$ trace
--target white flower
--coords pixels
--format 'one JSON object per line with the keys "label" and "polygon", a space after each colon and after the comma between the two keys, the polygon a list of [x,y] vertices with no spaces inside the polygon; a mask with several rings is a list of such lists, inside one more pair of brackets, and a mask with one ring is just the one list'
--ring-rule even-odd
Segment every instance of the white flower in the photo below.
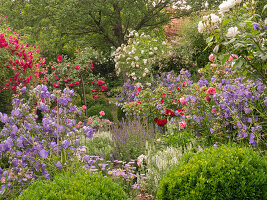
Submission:
{"label": "white flower", "polygon": [[137,38],[139,36],[138,32],[136,32],[135,35]]}
{"label": "white flower", "polygon": [[147,82],[146,83],[147,86],[151,86],[151,83]]}
{"label": "white flower", "polygon": [[200,21],[198,25],[198,29],[199,33],[203,33],[203,32],[205,28],[205,27],[202,21]]}
{"label": "white flower", "polygon": [[235,3],[240,4],[242,1],[243,0],[236,0]]}
{"label": "white flower", "polygon": [[144,74],[141,76],[145,77],[146,75],[146,73],[142,73]]}
{"label": "white flower", "polygon": [[212,23],[216,23],[221,21],[220,17],[214,14],[210,14],[211,20]]}
{"label": "white flower", "polygon": [[166,45],[166,42],[164,41],[163,40],[162,45]]}
{"label": "white flower", "polygon": [[144,54],[144,50],[141,50],[141,54]]}
{"label": "white flower", "polygon": [[156,47],[154,47],[154,50],[158,50],[158,48]]}
{"label": "white flower", "polygon": [[230,29],[229,27],[227,34],[225,35],[229,38],[234,38],[237,34],[241,33],[239,32],[237,27],[231,27]]}
{"label": "white flower", "polygon": [[135,76],[135,72],[134,72],[130,74],[132,75],[130,76]]}
{"label": "white flower", "polygon": [[149,55],[153,55],[153,52],[149,52]]}
{"label": "white flower", "polygon": [[133,58],[137,61],[140,59],[138,58],[140,57],[136,56]]}
{"label": "white flower", "polygon": [[131,62],[131,66],[134,67],[135,67],[135,63],[133,62]]}
{"label": "white flower", "polygon": [[146,68],[144,69],[146,73],[150,72],[148,71],[150,70]]}
{"label": "white flower", "polygon": [[225,1],[221,4],[219,6],[220,12],[223,13],[229,11],[229,9],[235,6],[235,0],[228,0],[226,1]]}
{"label": "white flower", "polygon": [[146,65],[147,63],[147,59],[143,59],[144,64]]}

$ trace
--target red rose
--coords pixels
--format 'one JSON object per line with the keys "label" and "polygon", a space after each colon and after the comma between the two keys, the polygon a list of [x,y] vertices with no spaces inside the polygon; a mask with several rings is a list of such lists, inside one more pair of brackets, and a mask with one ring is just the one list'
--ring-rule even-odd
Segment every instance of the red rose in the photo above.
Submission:
{"label": "red rose", "polygon": [[100,86],[104,84],[104,81],[100,80],[98,80],[98,85]]}
{"label": "red rose", "polygon": [[159,119],[158,121],[158,125],[162,127],[167,123],[167,120],[165,119],[161,119],[163,120]]}
{"label": "red rose", "polygon": [[80,68],[80,66],[79,65],[75,65],[74,69],[75,68],[77,70],[81,69]]}
{"label": "red rose", "polygon": [[216,93],[216,89],[212,87],[210,87],[207,91],[206,93],[209,94],[214,95],[212,94]]}
{"label": "red rose", "polygon": [[211,101],[211,99],[208,94],[205,98],[206,101],[209,102]]}
{"label": "red rose", "polygon": [[62,56],[58,56],[58,60],[57,60],[60,64],[62,61],[63,57]]}

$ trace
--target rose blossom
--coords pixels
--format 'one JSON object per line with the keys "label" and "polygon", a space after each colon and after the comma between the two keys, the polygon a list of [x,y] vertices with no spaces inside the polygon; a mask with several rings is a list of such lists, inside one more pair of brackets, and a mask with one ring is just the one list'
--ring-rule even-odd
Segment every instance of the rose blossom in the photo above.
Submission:
{"label": "rose blossom", "polygon": [[187,104],[186,103],[185,99],[183,97],[181,98],[180,99],[180,103],[183,105]]}
{"label": "rose blossom", "polygon": [[207,94],[212,94],[212,95],[216,93],[216,89],[212,87],[211,87],[207,90]]}
{"label": "rose blossom", "polygon": [[185,121],[181,121],[180,123],[179,121],[179,128],[182,129],[186,128],[186,122]]}
{"label": "rose blossom", "polygon": [[102,117],[103,115],[104,117],[105,113],[104,111],[100,111],[99,113]]}

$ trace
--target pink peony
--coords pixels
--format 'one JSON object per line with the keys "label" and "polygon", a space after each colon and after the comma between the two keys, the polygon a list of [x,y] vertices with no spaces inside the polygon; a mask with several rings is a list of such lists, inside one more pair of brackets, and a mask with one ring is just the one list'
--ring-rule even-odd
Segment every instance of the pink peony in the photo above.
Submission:
{"label": "pink peony", "polygon": [[185,121],[181,121],[180,123],[179,121],[179,128],[182,129],[186,128],[186,122]]}
{"label": "pink peony", "polygon": [[211,87],[207,90],[207,94],[211,94],[212,95],[216,93],[216,89],[212,87]]}

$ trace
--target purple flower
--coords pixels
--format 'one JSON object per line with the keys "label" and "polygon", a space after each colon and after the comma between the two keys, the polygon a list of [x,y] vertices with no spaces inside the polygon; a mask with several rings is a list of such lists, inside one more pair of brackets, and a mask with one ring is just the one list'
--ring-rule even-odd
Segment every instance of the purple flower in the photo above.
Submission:
{"label": "purple flower", "polygon": [[62,170],[63,165],[59,162],[61,161],[59,161],[56,163],[56,167],[60,170]]}
{"label": "purple flower", "polygon": [[252,133],[250,133],[249,144],[255,143],[254,142],[255,135]]}
{"label": "purple flower", "polygon": [[39,108],[40,110],[44,112],[47,111],[49,111],[49,109],[47,105],[45,103],[41,102],[40,101]]}
{"label": "purple flower", "polygon": [[63,125],[59,125],[58,128],[58,132],[60,133],[64,132],[65,128],[65,126]]}
{"label": "purple flower", "polygon": [[242,127],[243,127],[241,123],[239,122],[241,121],[237,121],[237,125],[240,130]]}
{"label": "purple flower", "polygon": [[59,106],[60,105],[67,106],[68,104],[68,100],[66,98],[62,97],[58,99]]}
{"label": "purple flower", "polygon": [[259,24],[258,23],[254,23],[253,26],[254,31],[255,30],[259,30]]}
{"label": "purple flower", "polygon": [[202,79],[200,80],[199,81],[199,87],[202,87],[207,85],[208,83],[206,79]]}
{"label": "purple flower", "polygon": [[53,94],[52,93],[50,97],[54,100],[55,100],[56,96]]}
{"label": "purple flower", "polygon": [[48,152],[44,149],[42,149],[39,153],[40,157],[44,159],[46,159],[48,156]]}
{"label": "purple flower", "polygon": [[214,129],[210,128],[210,132],[213,133],[214,133]]}
{"label": "purple flower", "polygon": [[70,142],[68,140],[64,140],[62,144],[62,146],[65,150],[70,144]]}
{"label": "purple flower", "polygon": [[26,87],[23,87],[21,90],[21,92],[25,93],[26,91]]}
{"label": "purple flower", "polygon": [[3,123],[7,123],[9,120],[9,118],[7,114],[5,112],[1,117],[1,122]]}

